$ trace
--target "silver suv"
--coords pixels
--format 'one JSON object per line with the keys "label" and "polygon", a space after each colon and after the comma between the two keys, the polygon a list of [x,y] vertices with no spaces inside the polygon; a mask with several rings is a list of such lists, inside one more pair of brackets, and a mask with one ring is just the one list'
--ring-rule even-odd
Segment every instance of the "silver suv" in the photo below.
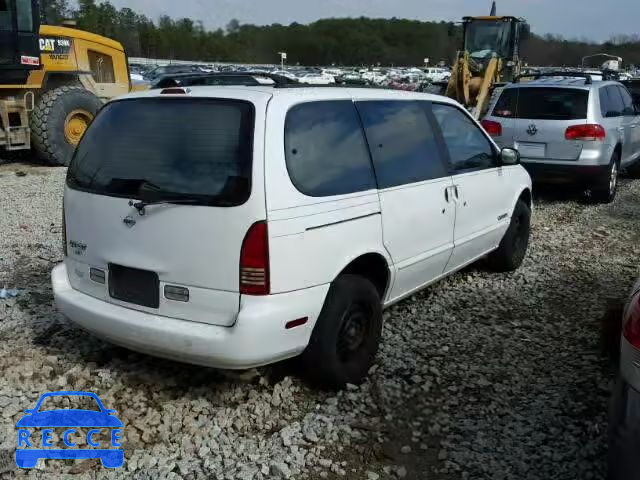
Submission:
{"label": "silver suv", "polygon": [[512,147],[518,149],[522,158],[522,164],[529,172],[534,180],[541,182],[568,182],[577,183],[591,193],[591,199],[605,203],[613,202],[616,192],[620,168],[637,172],[640,159],[640,112],[627,88],[618,82],[608,81],[593,81],[589,75],[582,77],[542,77],[526,83],[515,83],[507,85],[489,110],[489,114],[482,122],[484,127],[501,147]]}

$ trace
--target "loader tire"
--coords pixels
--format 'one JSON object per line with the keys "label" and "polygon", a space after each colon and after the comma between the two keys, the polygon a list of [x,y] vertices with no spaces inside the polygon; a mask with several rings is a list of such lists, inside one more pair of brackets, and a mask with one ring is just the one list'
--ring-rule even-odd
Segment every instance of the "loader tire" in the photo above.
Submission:
{"label": "loader tire", "polygon": [[77,145],[89,125],[102,105],[102,101],[96,96],[81,86],[63,86],[44,93],[38,101],[31,115],[30,126],[33,146],[39,157],[48,164],[54,166],[68,166]]}

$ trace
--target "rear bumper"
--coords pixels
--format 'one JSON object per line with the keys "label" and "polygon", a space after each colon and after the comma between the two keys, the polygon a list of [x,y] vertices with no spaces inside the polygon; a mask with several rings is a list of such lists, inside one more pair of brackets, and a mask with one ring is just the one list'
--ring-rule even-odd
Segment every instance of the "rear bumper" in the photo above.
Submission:
{"label": "rear bumper", "polygon": [[608,178],[608,165],[570,165],[564,164],[560,165],[556,165],[545,163],[537,163],[523,161],[522,165],[528,172],[534,182],[547,183],[593,183]]}
{"label": "rear bumper", "polygon": [[[59,310],[72,321],[97,336],[115,344],[151,355],[199,365],[230,369],[243,369],[264,365],[298,355],[306,348],[330,285],[324,285],[294,292],[263,297],[242,296],[238,319],[233,327],[222,327],[155,315],[130,309],[100,300],[73,289],[69,281],[66,265],[61,264],[52,271],[52,283],[55,300]],[[286,322],[308,316],[307,324],[289,330],[285,329]]]}
{"label": "rear bumper", "polygon": [[640,393],[627,384],[623,379],[618,380],[611,402],[609,425],[609,480],[640,480],[640,457],[638,453],[640,442]]}

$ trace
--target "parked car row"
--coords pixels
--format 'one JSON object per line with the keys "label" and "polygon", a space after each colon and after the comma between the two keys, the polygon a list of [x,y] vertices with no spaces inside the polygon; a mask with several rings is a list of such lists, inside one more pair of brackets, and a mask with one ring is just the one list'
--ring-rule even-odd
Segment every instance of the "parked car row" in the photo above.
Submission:
{"label": "parked car row", "polygon": [[279,67],[261,66],[248,66],[189,64],[176,64],[145,66],[137,65],[131,65],[131,79],[136,82],[147,82],[152,84],[158,81],[164,76],[171,76],[181,74],[204,73],[218,72],[223,73],[241,73],[248,72],[280,75],[299,82],[312,85],[323,85],[330,84],[388,86],[394,88],[398,85],[410,84],[414,88],[401,88],[414,91],[419,90],[419,85],[435,82],[447,82],[452,74],[449,69],[436,67],[424,68],[406,68],[402,67],[392,68],[332,68],[288,67],[283,70]]}

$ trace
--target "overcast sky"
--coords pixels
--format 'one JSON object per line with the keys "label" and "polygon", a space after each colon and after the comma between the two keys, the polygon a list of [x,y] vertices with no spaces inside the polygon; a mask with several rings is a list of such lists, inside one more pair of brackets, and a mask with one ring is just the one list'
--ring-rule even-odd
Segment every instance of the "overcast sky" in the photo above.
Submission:
{"label": "overcast sky", "polygon": [[[210,28],[224,27],[231,19],[236,18],[242,23],[266,24],[277,23],[288,24],[292,22],[307,23],[320,18],[365,16],[372,17],[393,17],[426,20],[440,20],[455,21],[466,15],[485,15],[489,13],[491,1],[487,0],[179,0],[110,0],[117,7],[128,7],[142,12],[154,19],[164,14],[174,17],[188,17],[201,20]],[[498,0],[498,14],[520,16],[527,19],[536,33],[556,33],[568,37],[585,37],[600,41],[608,40],[612,35],[640,33],[640,0],[610,0],[606,2],[599,0]]]}

